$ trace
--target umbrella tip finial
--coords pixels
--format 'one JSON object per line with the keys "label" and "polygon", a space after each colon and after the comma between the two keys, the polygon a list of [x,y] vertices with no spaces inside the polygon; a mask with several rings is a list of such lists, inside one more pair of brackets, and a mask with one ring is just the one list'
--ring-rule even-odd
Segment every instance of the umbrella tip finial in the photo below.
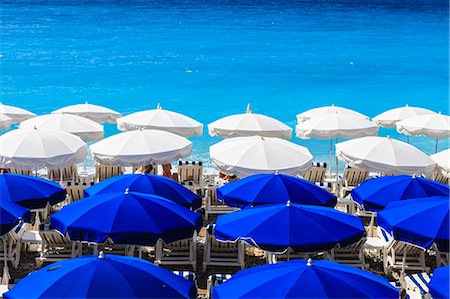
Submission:
{"label": "umbrella tip finial", "polygon": [[34,126],[34,130],[37,130],[37,128],[35,124]]}
{"label": "umbrella tip finial", "polygon": [[157,104],[157,109],[160,110],[162,110],[162,107],[160,103]]}
{"label": "umbrella tip finial", "polygon": [[104,253],[103,251],[100,251],[98,255],[98,258],[102,259],[105,258]]}
{"label": "umbrella tip finial", "polygon": [[246,113],[252,113],[252,111],[250,103],[249,102],[246,109]]}
{"label": "umbrella tip finial", "polygon": [[129,192],[129,188],[126,188],[125,193],[126,194],[130,193]]}
{"label": "umbrella tip finial", "polygon": [[307,266],[312,266],[313,264],[312,263],[312,259],[310,258],[308,258],[307,262]]}
{"label": "umbrella tip finial", "polygon": [[279,175],[279,170],[276,170],[275,175]]}
{"label": "umbrella tip finial", "polygon": [[286,206],[290,207],[289,206],[291,205],[291,201],[289,200],[288,199]]}

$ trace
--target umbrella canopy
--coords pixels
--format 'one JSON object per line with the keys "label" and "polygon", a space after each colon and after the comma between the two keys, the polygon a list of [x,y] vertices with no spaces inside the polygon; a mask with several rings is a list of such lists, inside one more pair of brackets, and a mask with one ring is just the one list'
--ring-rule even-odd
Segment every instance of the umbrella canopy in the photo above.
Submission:
{"label": "umbrella canopy", "polygon": [[30,118],[36,116],[35,114],[27,110],[20,108],[3,104],[4,103],[0,103],[0,115],[5,115],[11,118],[12,119],[11,123],[18,123]]}
{"label": "umbrella canopy", "polygon": [[112,123],[110,124],[116,123],[116,120],[122,116],[119,112],[113,110],[102,106],[91,104],[87,102],[83,104],[79,104],[67,106],[59,109],[52,112],[52,114],[60,113],[71,114],[81,116],[89,119],[98,123]]}
{"label": "umbrella canopy", "polygon": [[116,176],[100,182],[84,190],[85,197],[93,196],[115,192],[121,192],[127,189],[132,192],[139,192],[141,193],[158,195],[185,207],[195,209],[201,208],[202,198],[175,181],[171,179],[161,176],[146,174],[126,174],[124,175]]}
{"label": "umbrella canopy", "polygon": [[0,130],[9,130],[12,122],[12,118],[9,117],[3,114],[0,114]]}
{"label": "umbrella canopy", "polygon": [[87,151],[87,145],[78,137],[74,135],[60,130],[38,129],[16,129],[6,133],[0,137],[0,166],[7,168],[12,167],[20,169],[37,169],[41,168],[58,169],[70,166],[80,162],[85,159]]}
{"label": "umbrella canopy", "polygon": [[411,117],[430,114],[434,114],[436,113],[428,109],[417,107],[413,107],[406,105],[406,106],[388,110],[372,118],[372,121],[378,125],[387,128],[395,128],[397,122],[404,120]]}
{"label": "umbrella canopy", "polygon": [[232,174],[241,177],[259,173],[273,173],[277,172],[292,175],[302,174],[310,168],[313,157],[307,148],[279,138],[253,136],[249,137],[237,137],[223,140],[215,144],[210,147],[210,157],[215,167],[220,171],[227,174]]}
{"label": "umbrella canopy", "polygon": [[174,274],[170,271],[138,258],[113,255],[104,255],[102,253],[98,256],[86,256],[57,262],[32,273],[24,278],[13,288],[8,292],[4,294],[4,298],[125,298],[196,298],[197,292],[194,283]]}
{"label": "umbrella canopy", "polygon": [[240,137],[245,136],[253,136],[255,135],[267,137],[276,137],[289,140],[292,135],[292,129],[283,123],[275,119],[265,115],[252,113],[250,105],[248,105],[246,113],[228,116],[215,121],[208,125],[209,134],[212,136],[216,136],[224,138]]}
{"label": "umbrella canopy", "polygon": [[256,174],[227,184],[217,189],[217,197],[228,205],[234,207],[245,208],[253,206],[269,204],[284,203],[289,201],[293,203],[334,207],[336,203],[336,197],[322,188],[308,181],[297,177],[280,174]]}
{"label": "umbrella canopy", "polygon": [[428,137],[441,138],[446,138],[450,137],[450,116],[440,114],[436,113],[432,113],[434,114],[429,114],[412,117],[396,123],[397,131],[400,133],[410,136],[414,136],[423,135]]}
{"label": "umbrella canopy", "polygon": [[0,196],[0,237],[7,233],[17,225],[20,219],[22,219],[29,222],[31,216],[29,210],[11,201],[7,198]]}
{"label": "umbrella canopy", "polygon": [[369,120],[357,115],[352,114],[335,112],[333,113],[315,117],[300,123],[296,125],[296,137],[304,139],[314,138],[327,140],[337,138],[353,138],[378,134],[378,126]]}
{"label": "umbrella canopy", "polygon": [[154,246],[159,238],[167,243],[192,237],[194,232],[202,227],[202,219],[200,214],[191,211],[173,202],[159,196],[127,191],[120,193],[111,193],[90,197],[85,200],[78,201],[65,207],[50,218],[51,225],[72,240],[102,243],[109,238],[116,244]]}
{"label": "umbrella canopy", "polygon": [[47,203],[53,205],[64,200],[66,197],[66,191],[57,183],[36,177],[14,174],[0,174],[0,197],[3,199],[7,199],[26,208],[35,209],[40,209],[46,207]]}
{"label": "umbrella canopy", "polygon": [[397,240],[408,242],[428,249],[434,242],[441,251],[449,251],[449,198],[446,196],[435,196],[391,203],[383,210],[378,213],[377,220],[378,224],[384,228],[388,232]]}
{"label": "umbrella canopy", "polygon": [[160,105],[158,105],[157,109],[144,111],[133,113],[117,119],[117,126],[119,130],[126,131],[141,129],[153,129],[166,131],[180,135],[184,137],[201,136],[203,132],[203,125],[195,120],[182,114],[162,109]]}
{"label": "umbrella canopy", "polygon": [[352,267],[328,261],[293,260],[291,261],[254,267],[239,272],[230,279],[213,289],[213,298],[219,299],[224,298],[398,298],[400,292],[385,279],[374,274]]}
{"label": "umbrella canopy", "polygon": [[192,142],[181,136],[168,132],[157,130],[135,130],[114,135],[96,143],[90,146],[90,148],[94,161],[104,164],[130,166],[128,165],[139,166],[153,164],[166,164],[179,159],[184,158],[190,155],[192,151]]}
{"label": "umbrella canopy", "polygon": [[304,112],[297,115],[297,120],[299,123],[305,121],[309,119],[323,116],[329,114],[337,114],[335,113],[344,114],[351,114],[351,115],[367,119],[369,119],[369,117],[362,114],[356,111],[350,109],[344,108],[337,106],[333,105],[331,106],[327,106],[315,108]]}
{"label": "umbrella canopy", "polygon": [[449,280],[450,282],[449,275],[450,267],[448,266],[444,266],[446,267],[441,267],[434,270],[433,275],[428,285],[428,286],[430,293],[434,299],[447,299],[450,297],[449,286]]}
{"label": "umbrella canopy", "polygon": [[404,174],[417,175],[424,174],[428,176],[433,172],[436,163],[430,159],[427,155],[412,145],[387,137],[367,136],[339,143],[336,146],[336,153],[339,159],[343,160],[351,166],[363,168],[375,171],[381,171],[390,174]]}
{"label": "umbrella canopy", "polygon": [[331,208],[325,207],[292,204],[288,203],[255,207],[219,216],[214,231],[215,237],[220,240],[234,242],[241,239],[264,250],[282,252],[290,248],[297,252],[303,252],[322,251],[331,249],[338,244],[342,246],[349,245],[361,239],[365,234],[364,227],[360,218]]}
{"label": "umbrella canopy", "polygon": [[391,202],[416,198],[436,196],[450,196],[450,190],[449,186],[430,180],[420,177],[402,175],[400,176],[386,176],[367,180],[352,191],[352,199],[364,206],[365,210],[378,211],[383,209]]}
{"label": "umbrella canopy", "polygon": [[429,157],[434,161],[435,161],[439,168],[440,167],[442,169],[444,174],[448,177],[450,176],[450,149],[447,149],[432,155]]}
{"label": "umbrella canopy", "polygon": [[21,123],[19,127],[21,129],[31,129],[35,128],[40,129],[46,129],[59,130],[74,134],[75,135],[86,141],[96,141],[102,139],[104,134],[103,126],[87,118],[70,114],[58,113],[60,114],[48,114],[34,117]]}

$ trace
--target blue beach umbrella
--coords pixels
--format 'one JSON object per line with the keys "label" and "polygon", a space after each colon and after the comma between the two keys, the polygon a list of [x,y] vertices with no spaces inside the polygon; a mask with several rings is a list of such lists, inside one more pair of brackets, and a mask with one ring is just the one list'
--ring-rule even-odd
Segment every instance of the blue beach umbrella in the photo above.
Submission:
{"label": "blue beach umbrella", "polygon": [[30,221],[30,213],[28,209],[14,203],[7,199],[0,197],[0,237],[7,233],[18,224],[19,220],[22,219],[28,222]]}
{"label": "blue beach umbrella", "polygon": [[430,293],[434,299],[448,299],[449,297],[449,275],[450,267],[448,266],[444,266],[446,267],[441,267],[434,270],[433,275],[428,285],[428,286]]}
{"label": "blue beach umbrella", "polygon": [[437,196],[435,197],[429,197],[396,202],[390,204],[384,209],[378,213],[377,220],[378,224],[391,234],[395,239],[411,243],[428,249],[434,242],[441,251],[449,251],[449,197]]}
{"label": "blue beach umbrella", "polygon": [[114,255],[103,255],[101,252],[99,256],[85,256],[73,259],[57,262],[30,274],[24,278],[8,292],[4,294],[4,298],[135,298],[196,298],[197,292],[194,283],[174,274],[168,270],[141,259]]}
{"label": "blue beach umbrella", "polygon": [[450,189],[447,185],[421,177],[418,177],[403,175],[398,176],[387,176],[371,179],[364,182],[352,191],[352,198],[367,210],[374,211],[379,211],[386,207],[389,203],[402,200],[425,197],[438,196],[450,196]]}
{"label": "blue beach umbrella", "polygon": [[235,181],[217,189],[217,196],[228,205],[234,207],[245,208],[258,205],[284,203],[288,202],[302,204],[335,207],[337,197],[316,185],[306,180],[292,176],[281,174],[257,174]]}
{"label": "blue beach umbrella", "polygon": [[228,298],[398,298],[400,292],[385,279],[368,272],[348,266],[328,261],[293,260],[288,262],[259,266],[244,270],[239,272],[230,279],[213,289],[213,299]]}
{"label": "blue beach umbrella", "polygon": [[49,203],[53,205],[62,201],[66,198],[66,191],[57,183],[36,177],[16,174],[0,174],[0,197],[3,199],[7,199],[29,209],[40,209],[45,207]]}
{"label": "blue beach umbrella", "polygon": [[121,193],[111,193],[90,197],[66,206],[50,218],[50,223],[52,227],[69,236],[71,240],[103,243],[109,238],[116,244],[154,246],[159,238],[167,243],[192,237],[194,232],[200,230],[202,226],[202,220],[201,215],[159,196],[126,191]]}
{"label": "blue beach umbrella", "polygon": [[91,187],[84,190],[85,197],[103,194],[113,192],[122,192],[127,189],[130,191],[157,195],[179,204],[185,207],[196,209],[201,206],[201,197],[181,185],[173,180],[165,177],[147,174],[127,174],[114,177],[103,181]]}
{"label": "blue beach umbrella", "polygon": [[306,252],[328,250],[339,244],[343,246],[349,245],[361,239],[365,234],[364,226],[360,218],[331,208],[325,207],[301,205],[288,203],[255,207],[219,216],[214,231],[215,237],[220,240],[233,242],[240,239],[265,250],[279,252],[290,248],[297,252]]}

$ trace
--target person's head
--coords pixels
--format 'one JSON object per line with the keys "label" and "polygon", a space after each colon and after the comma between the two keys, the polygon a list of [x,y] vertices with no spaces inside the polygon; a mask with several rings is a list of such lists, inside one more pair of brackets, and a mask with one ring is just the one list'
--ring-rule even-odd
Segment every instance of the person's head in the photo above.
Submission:
{"label": "person's head", "polygon": [[149,165],[144,166],[142,170],[142,172],[147,174],[152,172],[153,168],[153,165],[151,164],[147,164]]}

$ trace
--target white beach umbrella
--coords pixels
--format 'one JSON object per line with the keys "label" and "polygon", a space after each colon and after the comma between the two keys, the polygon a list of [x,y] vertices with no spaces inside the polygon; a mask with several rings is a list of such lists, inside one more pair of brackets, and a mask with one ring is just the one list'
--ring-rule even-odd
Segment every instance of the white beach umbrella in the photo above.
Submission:
{"label": "white beach umbrella", "polygon": [[93,121],[100,123],[112,123],[110,124],[116,123],[116,120],[123,116],[118,112],[113,110],[102,106],[91,104],[87,102],[83,104],[77,104],[64,107],[54,111],[51,113],[61,113],[72,114],[80,116],[85,117]]}
{"label": "white beach umbrella", "polygon": [[0,131],[3,130],[9,130],[12,120],[11,118],[5,115],[1,114],[0,115]]}
{"label": "white beach umbrella", "polygon": [[336,145],[336,153],[338,158],[345,161],[349,166],[364,168],[370,170],[383,172],[386,174],[400,174],[419,175],[423,174],[428,175],[432,173],[435,166],[435,162],[417,148],[407,143],[388,137],[368,136],[341,142]]}
{"label": "white beach umbrella", "polygon": [[277,172],[290,175],[302,174],[310,168],[313,157],[307,148],[279,138],[254,136],[248,137],[237,137],[223,140],[215,144],[210,147],[210,157],[215,167],[220,171],[227,174],[231,174],[242,177],[260,173],[273,173]]}
{"label": "white beach umbrella", "polygon": [[61,130],[75,135],[86,141],[96,141],[102,139],[104,134],[103,126],[87,118],[70,114],[60,113],[62,114],[48,114],[34,117],[22,122],[19,126],[20,129],[32,128],[45,129]]}
{"label": "white beach umbrella", "polygon": [[18,123],[25,120],[33,117],[37,115],[27,110],[20,108],[12,106],[6,105],[0,102],[0,115],[5,115],[11,118],[11,123]]}
{"label": "white beach umbrella", "polygon": [[228,116],[215,121],[208,125],[209,133],[212,136],[218,136],[223,138],[227,138],[249,136],[253,136],[255,135],[267,137],[276,137],[289,140],[292,136],[292,129],[283,123],[275,119],[265,115],[252,113],[250,105],[248,105],[246,113],[233,115]]}
{"label": "white beach umbrella", "polygon": [[130,114],[121,118],[117,119],[117,126],[119,130],[126,131],[141,129],[149,129],[162,130],[177,134],[184,137],[201,136],[203,131],[203,125],[195,120],[182,114],[162,109],[162,108],[158,103],[157,109],[142,111]]}
{"label": "white beach umbrella", "polygon": [[146,130],[136,130],[117,134],[91,145],[90,148],[94,161],[107,165],[138,166],[153,164],[166,164],[171,162],[191,155],[192,149],[192,143],[187,139],[181,136],[168,132],[157,130]]}
{"label": "white beach umbrella", "polygon": [[73,165],[84,160],[87,152],[87,144],[75,135],[60,130],[38,129],[17,129],[6,133],[0,137],[0,167],[7,168],[13,167],[18,169],[33,170],[46,167],[50,169],[59,169]]}
{"label": "white beach umbrella", "polygon": [[313,118],[321,116],[328,114],[334,114],[337,112],[343,114],[351,114],[362,118],[369,119],[369,117],[362,114],[356,111],[349,109],[333,105],[331,106],[327,106],[315,108],[306,111],[297,115],[297,120],[299,123],[307,120]]}
{"label": "white beach umbrella", "polygon": [[438,138],[446,138],[450,137],[450,116],[439,114],[441,113],[435,113],[433,114],[421,115],[412,117],[396,123],[397,130],[398,132],[408,136],[418,136],[420,135],[429,137],[436,138],[435,153],[438,149]]}
{"label": "white beach umbrella", "polygon": [[406,105],[406,106],[388,110],[372,118],[372,121],[378,125],[385,128],[395,128],[397,122],[404,120],[408,118],[420,115],[434,114],[436,113],[428,109],[417,107],[413,107]]}
{"label": "white beach umbrella", "polygon": [[436,162],[436,163],[441,169],[443,173],[446,177],[450,177],[450,149],[446,149],[430,156],[431,159]]}

